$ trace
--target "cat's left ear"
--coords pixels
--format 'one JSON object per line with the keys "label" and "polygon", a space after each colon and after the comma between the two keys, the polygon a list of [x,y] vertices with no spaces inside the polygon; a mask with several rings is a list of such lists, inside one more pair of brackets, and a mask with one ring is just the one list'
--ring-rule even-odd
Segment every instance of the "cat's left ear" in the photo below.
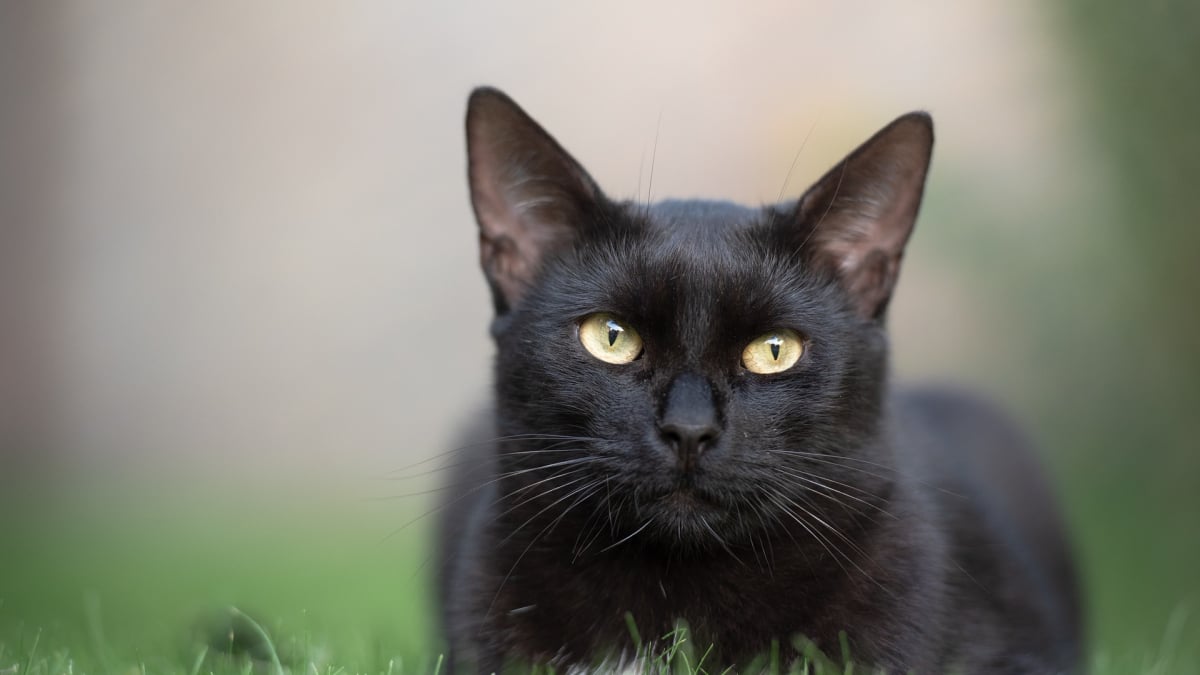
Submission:
{"label": "cat's left ear", "polygon": [[802,236],[802,252],[810,263],[832,271],[850,295],[860,315],[871,320],[883,316],[895,285],[904,249],[917,217],[933,144],[932,120],[927,113],[915,112],[900,117],[878,132],[823,176],[800,200],[793,217],[797,235]]}
{"label": "cat's left ear", "polygon": [[504,93],[492,88],[478,88],[470,96],[466,121],[470,192],[479,227],[480,261],[491,288],[497,314],[503,314],[520,301],[546,257],[570,243],[581,225],[596,209],[602,194],[585,170],[540,126]]}

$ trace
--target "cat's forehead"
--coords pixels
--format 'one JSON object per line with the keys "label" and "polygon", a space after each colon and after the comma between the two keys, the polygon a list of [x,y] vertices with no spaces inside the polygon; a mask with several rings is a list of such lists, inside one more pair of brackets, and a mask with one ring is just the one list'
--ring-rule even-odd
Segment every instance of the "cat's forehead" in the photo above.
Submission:
{"label": "cat's forehead", "polygon": [[722,244],[729,237],[740,231],[762,222],[764,214],[762,209],[754,209],[731,202],[700,200],[665,200],[650,205],[645,212],[648,227],[666,242],[694,246],[698,244]]}
{"label": "cat's forehead", "polygon": [[628,211],[637,225],[615,228],[598,240],[584,241],[559,279],[558,290],[578,304],[579,311],[609,311],[649,326],[665,328],[674,339],[695,343],[703,341],[719,327],[751,331],[779,325],[790,326],[820,304],[821,284],[808,273],[799,257],[780,243],[771,211],[715,201],[667,201],[648,206],[628,205]]}
{"label": "cat's forehead", "polygon": [[630,258],[639,276],[648,279],[670,275],[671,285],[697,292],[705,290],[715,291],[731,285],[746,290],[756,282],[768,283],[780,275],[780,257],[791,257],[779,249],[767,211],[724,201],[672,200],[653,204],[644,210],[642,241],[635,242],[636,252]]}

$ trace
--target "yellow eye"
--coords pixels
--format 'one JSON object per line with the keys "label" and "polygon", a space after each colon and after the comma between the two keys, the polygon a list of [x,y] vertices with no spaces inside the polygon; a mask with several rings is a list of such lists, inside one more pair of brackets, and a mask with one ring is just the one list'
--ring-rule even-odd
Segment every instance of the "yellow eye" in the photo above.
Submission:
{"label": "yellow eye", "polygon": [[779,329],[764,334],[753,340],[747,345],[742,354],[742,363],[747,370],[759,374],[775,374],[789,369],[797,362],[804,352],[804,345],[798,333],[789,329]]}
{"label": "yellow eye", "polygon": [[579,324],[579,337],[582,344],[589,353],[603,361],[614,364],[624,364],[633,361],[642,353],[642,339],[632,328],[607,313],[597,313],[585,317]]}

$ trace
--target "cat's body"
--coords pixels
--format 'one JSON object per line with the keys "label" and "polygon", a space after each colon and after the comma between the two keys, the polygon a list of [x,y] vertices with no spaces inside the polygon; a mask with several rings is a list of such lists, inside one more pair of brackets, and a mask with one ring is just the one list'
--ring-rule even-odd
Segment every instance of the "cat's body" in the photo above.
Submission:
{"label": "cat's body", "polygon": [[634,656],[627,613],[648,642],[686,621],[697,644],[714,646],[713,663],[744,666],[755,655],[801,634],[834,654],[844,630],[857,660],[896,672],[1044,673],[1073,671],[1079,651],[1079,618],[1070,558],[1052,499],[1024,442],[1006,421],[970,397],[933,390],[890,392],[883,316],[919,200],[932,138],[927,117],[907,115],[870,140],[795,203],[757,209],[697,200],[643,206],[608,201],[572,159],[502,94],[485,90],[474,95],[468,119],[473,197],[480,223],[482,259],[498,312],[492,329],[498,345],[495,411],[455,460],[458,476],[442,522],[440,591],[454,666],[489,672],[515,660],[584,667]]}

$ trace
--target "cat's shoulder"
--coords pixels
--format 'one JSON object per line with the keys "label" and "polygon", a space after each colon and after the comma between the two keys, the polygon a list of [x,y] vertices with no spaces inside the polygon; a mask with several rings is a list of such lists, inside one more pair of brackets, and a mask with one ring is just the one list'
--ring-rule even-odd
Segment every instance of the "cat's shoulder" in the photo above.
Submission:
{"label": "cat's shoulder", "polygon": [[958,386],[940,384],[895,387],[889,402],[889,416],[900,459],[914,468],[934,476],[966,480],[988,475],[998,478],[1030,472],[1040,473],[1032,441],[1002,403],[987,395]]}
{"label": "cat's shoulder", "polygon": [[989,395],[958,385],[942,383],[925,383],[921,384],[904,384],[894,387],[891,394],[890,407],[895,416],[912,424],[935,427],[943,431],[969,430],[976,433],[985,429],[997,433],[1004,431],[1019,432],[1019,428],[1002,402]]}

